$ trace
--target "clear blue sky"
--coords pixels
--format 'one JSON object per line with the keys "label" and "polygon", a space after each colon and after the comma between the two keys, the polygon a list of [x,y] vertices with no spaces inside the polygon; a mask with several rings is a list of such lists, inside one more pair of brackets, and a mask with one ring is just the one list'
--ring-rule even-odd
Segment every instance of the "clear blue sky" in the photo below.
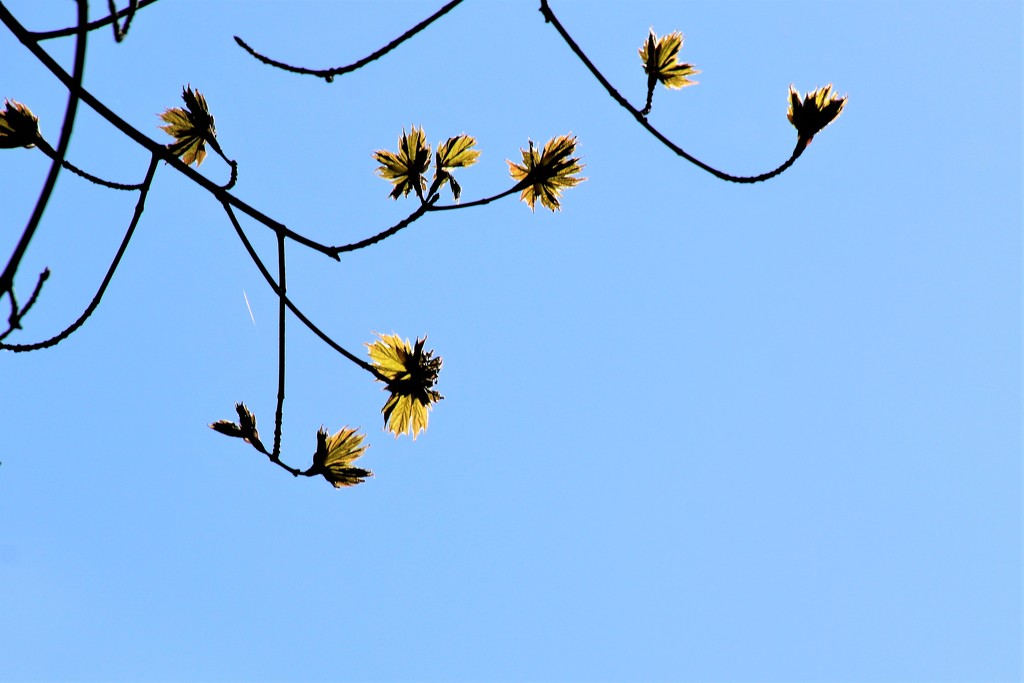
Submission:
{"label": "clear blue sky", "polygon": [[[429,430],[415,442],[381,432],[381,386],[290,320],[284,459],[308,465],[318,427],[362,426],[372,445],[362,461],[377,477],[354,489],[335,490],[320,479],[294,479],[245,446],[205,427],[245,400],[270,434],[276,387],[276,303],[214,199],[162,165],[139,229],[98,313],[74,336],[51,351],[0,356],[0,681],[370,681],[1018,681],[1022,675],[1022,267],[1022,5],[1018,2],[551,2],[565,25],[619,90],[639,106],[646,84],[637,53],[649,29],[686,34],[682,57],[702,70],[696,87],[656,93],[651,121],[691,153],[727,171],[754,175],[787,159],[796,137],[785,116],[789,83],[804,91],[830,82],[850,98],[845,112],[786,174],[756,187],[726,184],[671,155],[610,100],[537,12],[537,1],[470,0],[387,58],[331,84],[270,69],[241,52],[233,35],[278,58],[314,67],[343,65],[367,54],[441,6],[435,2],[267,2],[164,0],[140,13],[120,46],[104,30],[91,36],[85,86],[136,127],[164,142],[157,117],[189,82],[207,96],[224,149],[241,164],[236,194],[291,227],[331,244],[356,241],[397,222],[414,205],[391,200],[370,156],[415,123],[435,142],[464,131],[479,139],[480,164],[459,174],[467,201],[509,188],[506,162],[531,140],[575,133],[589,180],[568,192],[558,215],[508,199],[485,207],[429,216],[379,246],[334,261],[290,248],[288,289],[302,309],[345,346],[360,353],[374,331],[428,339],[445,361]],[[44,265],[53,273],[17,342],[50,336],[75,318],[93,294],[126,227],[136,200],[64,174],[17,281],[23,297]],[[56,143],[66,93],[6,31],[0,31],[1,95],[27,103]],[[149,156],[84,108],[68,156],[94,173],[134,183],[142,178]],[[49,167],[39,151],[0,151],[0,257],[6,262]],[[73,2],[5,1],[32,29],[70,25]],[[265,259],[274,263],[272,234],[245,223]],[[220,183],[227,167],[212,154],[200,170]],[[46,47],[69,66],[71,41],[49,42]]]}

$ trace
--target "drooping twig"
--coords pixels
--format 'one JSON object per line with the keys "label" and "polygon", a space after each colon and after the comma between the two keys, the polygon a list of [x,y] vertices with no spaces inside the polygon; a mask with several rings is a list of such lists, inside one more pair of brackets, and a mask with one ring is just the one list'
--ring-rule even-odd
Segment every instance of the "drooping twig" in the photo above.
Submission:
{"label": "drooping twig", "polygon": [[255,58],[263,63],[289,72],[316,76],[322,78],[329,83],[337,76],[354,71],[383,56],[420,32],[460,4],[464,0],[452,0],[436,12],[378,50],[363,58],[346,66],[323,69],[312,69],[290,65],[267,57],[257,52],[238,36],[234,37],[236,43]]}
{"label": "drooping twig", "polygon": [[548,0],[540,0],[540,10],[546,21],[553,26],[570,49],[605,89],[612,98],[632,115],[638,123],[669,149],[679,156],[718,178],[731,182],[747,184],[765,181],[782,173],[796,161],[806,148],[806,143],[802,139],[798,141],[790,158],[773,170],[754,176],[738,176],[720,171],[691,155],[673,142],[649,123],[643,111],[638,109],[622,96],[599,70],[569,34],[551,9]]}
{"label": "drooping twig", "polygon": [[[395,234],[409,225],[424,215],[431,205],[428,201],[419,205],[416,210],[407,217],[398,223],[385,230],[380,232],[373,236],[355,243],[331,248],[332,253],[339,254],[353,251],[367,247],[377,243]],[[431,200],[436,201],[436,196]]]}
{"label": "drooping twig", "polygon": [[[63,167],[73,173],[92,183],[112,189],[124,191],[138,190],[142,187],[142,183],[134,184],[126,184],[109,181],[89,173],[76,166],[65,159],[61,161]],[[37,141],[36,145],[41,151],[52,159],[56,159],[56,151],[43,139],[41,138]]]}
{"label": "drooping twig", "polygon": [[328,246],[319,243],[292,230],[236,197],[169,153],[167,147],[156,142],[129,124],[108,108],[63,69],[47,52],[37,45],[32,36],[0,1],[0,19],[28,50],[73,93],[103,118],[129,138],[173,167],[222,202],[226,201],[236,208],[271,230],[285,232],[286,237],[303,245],[337,259]]}
{"label": "drooping twig", "polygon": [[155,174],[159,159],[154,155],[151,159],[145,179],[141,186],[140,195],[130,224],[99,288],[87,307],[77,320],[60,333],[46,340],[30,344],[6,344],[0,343],[0,348],[16,352],[24,352],[33,351],[54,346],[68,337],[81,327],[97,308],[110,282],[131,239],[145,208],[145,202]]}
{"label": "drooping twig", "polygon": [[280,455],[283,418],[283,406],[285,395],[285,363],[286,327],[286,294],[287,290],[286,279],[285,237],[279,232],[277,238],[278,264],[278,290],[279,308],[278,331],[278,387],[273,452],[271,460],[279,460]]}
{"label": "drooping twig", "polygon": [[[303,324],[329,346],[342,355],[383,382],[390,381],[381,374],[371,365],[362,359],[356,356],[340,345],[318,327],[285,295],[284,300],[287,307]],[[245,234],[230,204],[226,202],[221,202],[231,222],[250,257],[275,293],[279,293],[278,286]]]}

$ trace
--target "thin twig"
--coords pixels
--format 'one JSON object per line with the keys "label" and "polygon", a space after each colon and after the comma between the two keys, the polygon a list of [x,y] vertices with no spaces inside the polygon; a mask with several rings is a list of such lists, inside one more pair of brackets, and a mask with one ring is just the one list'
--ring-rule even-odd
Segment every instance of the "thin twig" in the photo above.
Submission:
{"label": "thin twig", "polygon": [[117,20],[118,14],[114,0],[107,0],[112,21],[115,42],[121,43],[127,34],[127,33],[132,20],[138,7],[138,0],[129,0],[129,5],[125,12],[127,12],[123,26],[119,25]]}
{"label": "thin twig", "polygon": [[45,267],[38,277],[36,285],[28,300],[24,306],[19,308],[17,300],[13,291],[10,292],[11,313],[8,322],[8,329],[0,335],[0,342],[16,330],[22,327],[21,322],[27,315],[36,302],[44,284],[50,276],[50,269]]}
{"label": "thin twig", "polygon": [[54,346],[68,337],[81,327],[97,308],[126,250],[145,208],[145,202],[155,174],[159,159],[154,155],[151,159],[145,179],[142,184],[139,198],[130,224],[100,286],[90,303],[77,320],[60,333],[46,340],[30,344],[0,344],[0,348],[16,352],[24,352],[33,351]]}
{"label": "thin twig", "polygon": [[[92,31],[105,26],[113,22],[118,19],[154,3],[158,0],[139,0],[135,11],[130,6],[119,12],[114,16],[109,15],[101,19],[91,22],[86,25],[86,31]],[[78,27],[68,27],[68,28],[43,32],[30,32],[30,36],[37,41],[41,41],[73,35],[77,32]],[[127,25],[124,30],[127,31]]]}
{"label": "thin twig", "polygon": [[[312,322],[286,295],[284,299],[287,306],[300,321],[323,341],[336,351],[383,382],[389,382],[388,378],[381,374],[371,365],[353,354],[341,346]],[[229,203],[221,202],[231,222],[250,257],[274,292],[278,294],[278,286],[248,239],[241,226]]]}
{"label": "thin twig", "polygon": [[[62,160],[62,164],[64,168],[92,183],[112,189],[126,191],[137,190],[142,187],[142,183],[134,184],[126,184],[109,181],[89,173],[83,170],[66,160]],[[56,152],[45,139],[39,138],[35,144],[41,151],[52,159],[56,159]]]}
{"label": "thin twig", "polygon": [[637,109],[617,91],[598,69],[568,33],[551,9],[548,0],[540,0],[540,10],[546,22],[552,24],[563,40],[614,100],[635,118],[637,122],[674,153],[716,177],[731,182],[749,184],[767,180],[780,174],[791,166],[806,148],[806,142],[799,139],[790,158],[778,167],[768,172],[753,176],[736,176],[716,169],[689,154],[650,124],[642,111]]}
{"label": "thin twig", "polygon": [[[409,225],[424,215],[431,208],[431,203],[426,202],[420,204],[414,212],[400,222],[381,232],[373,236],[355,243],[330,248],[333,254],[339,254],[353,251],[367,247],[377,243],[395,234]],[[436,202],[436,196],[431,199]]]}
{"label": "thin twig", "polygon": [[308,238],[290,229],[236,197],[169,153],[166,146],[154,141],[122,119],[101,102],[78,82],[76,83],[52,57],[36,43],[32,36],[0,1],[0,19],[25,47],[73,93],[77,94],[81,100],[126,136],[167,163],[222,202],[227,202],[266,227],[276,232],[283,231],[288,238],[314,250],[325,254],[337,260],[337,255],[332,253],[329,247]]}
{"label": "thin twig", "polygon": [[280,455],[283,417],[283,406],[285,395],[285,356],[286,334],[286,274],[285,241],[284,235],[279,233],[277,237],[278,263],[278,286],[279,309],[278,332],[278,384],[277,403],[275,417],[275,428],[272,460],[279,460]]}
{"label": "thin twig", "polygon": [[520,182],[514,186],[498,194],[485,198],[463,203],[447,205],[432,205],[428,207],[427,211],[445,211],[469,208],[486,205],[522,190],[525,186],[525,182]]}
{"label": "thin twig", "polygon": [[365,57],[349,65],[325,69],[312,69],[290,65],[267,57],[257,52],[238,36],[234,37],[236,43],[256,59],[268,65],[293,73],[317,76],[325,79],[328,83],[332,82],[335,76],[340,75],[354,71],[383,56],[420,32],[460,4],[464,0],[452,0],[434,14],[419,23],[385,46]]}

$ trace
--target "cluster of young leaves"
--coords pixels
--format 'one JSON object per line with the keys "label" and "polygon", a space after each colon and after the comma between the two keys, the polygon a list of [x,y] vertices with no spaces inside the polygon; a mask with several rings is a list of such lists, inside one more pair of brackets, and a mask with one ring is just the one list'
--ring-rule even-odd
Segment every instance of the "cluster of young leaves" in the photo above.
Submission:
{"label": "cluster of young leaves", "polygon": [[219,152],[219,145],[216,139],[216,130],[214,117],[210,113],[205,97],[189,85],[183,88],[182,95],[186,108],[175,107],[166,109],[159,117],[168,124],[159,128],[175,139],[173,144],[168,145],[169,151],[187,165],[201,165],[207,154],[206,149],[207,144]]}
{"label": "cluster of young leaves", "polygon": [[584,167],[577,157],[572,156],[575,152],[576,136],[564,135],[549,140],[538,153],[533,143],[529,141],[528,148],[521,150],[523,163],[520,165],[508,160],[510,176],[522,187],[521,198],[533,211],[538,198],[546,208],[552,211],[560,210],[560,197],[563,190],[574,186],[587,179],[577,175]]}
{"label": "cluster of young leaves", "polygon": [[787,116],[792,125],[796,128],[799,137],[805,144],[809,144],[815,135],[835,120],[843,111],[847,98],[832,92],[832,84],[824,86],[806,94],[801,101],[799,92],[791,85],[789,92],[789,105]]}
{"label": "cluster of young leaves", "polygon": [[382,410],[386,427],[397,437],[403,433],[409,433],[415,440],[419,433],[427,428],[429,415],[432,405],[444,398],[433,387],[437,380],[442,364],[442,357],[433,357],[433,351],[423,351],[426,337],[417,339],[415,346],[395,335],[378,335],[378,341],[366,344],[375,370],[386,380],[385,388],[390,394]]}
{"label": "cluster of young leaves", "polygon": [[701,73],[691,64],[678,62],[679,55],[684,41],[683,34],[677,31],[658,38],[652,27],[645,43],[638,51],[645,71],[651,81],[660,82],[670,89],[678,89],[697,84],[693,81],[687,77]]}
{"label": "cluster of young leaves", "polygon": [[372,156],[381,164],[376,173],[394,185],[390,195],[394,199],[406,196],[413,191],[422,202],[432,196],[446,184],[450,184],[453,197],[457,202],[461,197],[462,189],[452,173],[454,169],[467,167],[476,163],[480,153],[474,149],[476,141],[473,137],[463,134],[450,138],[439,144],[434,157],[434,175],[428,192],[426,176],[431,164],[431,147],[426,141],[426,136],[422,127],[418,128],[414,125],[408,134],[404,129],[398,140],[398,151],[376,150]]}
{"label": "cluster of young leaves", "polygon": [[[480,153],[474,147],[477,140],[465,134],[450,138],[439,145],[433,158],[435,170],[429,189],[425,179],[431,163],[431,151],[422,128],[413,125],[408,133],[404,130],[399,138],[397,151],[377,150],[372,155],[380,164],[376,173],[394,185],[389,196],[396,200],[413,192],[424,202],[430,202],[445,183],[450,183],[454,199],[458,201],[463,190],[450,171],[455,168],[466,167],[476,163]],[[538,154],[531,140],[528,149],[522,150],[523,165],[508,161],[510,174],[517,184],[509,192],[520,191],[522,199],[534,210],[537,199],[546,207],[553,211],[560,209],[559,199],[563,190],[576,185],[586,179],[576,175],[584,168],[574,156],[577,138],[568,134],[551,139]]]}
{"label": "cluster of young leaves", "polygon": [[[425,337],[418,339],[414,345],[396,335],[378,335],[378,340],[366,344],[374,373],[384,382],[389,395],[381,411],[384,418],[384,427],[397,437],[405,433],[416,439],[419,433],[427,429],[431,406],[444,398],[434,388],[442,366],[442,358],[434,356],[433,350],[424,350]],[[236,403],[238,422],[219,420],[208,426],[219,433],[244,440],[275,463],[297,476],[322,475],[337,488],[360,484],[373,472],[352,465],[369,447],[363,443],[364,435],[347,426],[331,436],[321,427],[317,435],[317,446],[311,467],[303,471],[283,464],[277,451],[268,451],[260,440],[256,418],[244,403]]]}
{"label": "cluster of young leaves", "polygon": [[346,427],[331,435],[322,426],[317,434],[317,445],[310,467],[304,471],[284,465],[276,454],[267,451],[260,440],[256,426],[256,418],[244,403],[236,403],[236,411],[239,417],[239,423],[223,420],[212,423],[210,427],[220,433],[242,439],[251,445],[258,451],[268,456],[272,461],[290,471],[295,476],[322,476],[336,488],[351,486],[361,483],[374,474],[369,470],[354,466],[353,462],[364,454],[369,446],[363,444],[364,435],[360,434],[358,430]]}

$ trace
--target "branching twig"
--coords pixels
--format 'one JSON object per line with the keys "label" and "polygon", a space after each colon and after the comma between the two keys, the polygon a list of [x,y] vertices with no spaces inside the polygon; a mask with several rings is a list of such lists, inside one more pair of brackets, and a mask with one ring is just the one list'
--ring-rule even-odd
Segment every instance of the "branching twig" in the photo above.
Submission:
{"label": "branching twig", "polygon": [[[371,365],[342,347],[328,335],[321,330],[285,295],[284,299],[287,306],[292,312],[305,326],[336,351],[383,382],[389,382],[388,378],[381,374]],[[226,202],[221,202],[231,222],[249,255],[274,292],[280,294],[278,286],[246,236],[230,204]]]}
{"label": "branching twig", "polygon": [[[54,346],[71,335],[84,324],[98,306],[114,274],[139,222],[145,207],[145,202],[154,177],[158,162],[158,158],[154,155],[151,159],[145,179],[142,184],[139,198],[131,221],[117,252],[114,257],[98,290],[85,310],[77,320],[60,333],[46,340],[30,344],[6,344],[0,343],[0,348],[16,352],[24,352],[33,351]],[[22,315],[34,301],[30,301],[22,311]]]}
{"label": "branching twig", "polygon": [[121,43],[127,34],[127,33],[132,20],[138,7],[138,0],[129,0],[129,5],[126,9],[125,20],[123,26],[118,24],[118,12],[116,8],[115,0],[108,0],[108,4],[112,23],[115,42]]}
{"label": "branching twig", "polygon": [[0,335],[0,342],[8,336],[15,330],[21,328],[21,321],[28,313],[36,302],[41,291],[43,285],[50,276],[50,270],[45,267],[39,276],[35,287],[33,291],[25,305],[19,308],[17,300],[13,290],[10,293],[10,297],[11,312],[8,323],[8,329]]}
{"label": "branching twig", "polygon": [[568,33],[551,9],[548,0],[540,0],[540,10],[546,21],[552,25],[572,51],[605,89],[612,98],[635,118],[637,122],[674,153],[720,179],[732,182],[749,184],[763,181],[775,177],[790,167],[803,152],[807,143],[801,139],[797,143],[790,158],[777,168],[762,174],[753,176],[737,176],[720,171],[692,156],[665,136],[648,122],[644,113],[633,106],[617,91],[598,69]]}
{"label": "branching twig", "polygon": [[373,53],[349,65],[325,69],[312,69],[290,65],[267,57],[257,52],[238,36],[233,37],[237,44],[258,60],[271,66],[294,73],[317,76],[323,78],[328,83],[333,82],[334,76],[341,75],[354,71],[383,56],[430,25],[460,4],[463,0],[452,0],[435,13],[410,29],[397,38]]}

